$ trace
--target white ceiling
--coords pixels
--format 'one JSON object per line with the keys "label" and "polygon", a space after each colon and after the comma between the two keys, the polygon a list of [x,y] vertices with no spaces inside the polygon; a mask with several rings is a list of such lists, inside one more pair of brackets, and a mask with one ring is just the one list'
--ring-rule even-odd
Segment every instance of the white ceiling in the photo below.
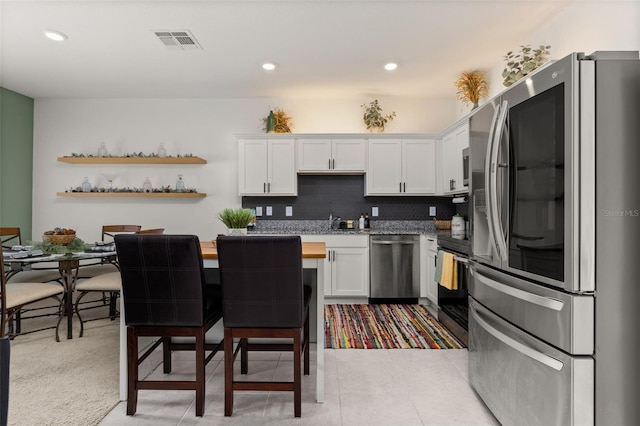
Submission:
{"label": "white ceiling", "polygon": [[[349,98],[373,95],[427,98],[454,97],[455,90],[452,84],[460,72],[470,69],[494,67],[508,50],[518,48],[519,44],[572,0],[434,0],[404,1],[277,0],[125,1],[120,0],[42,1],[0,1],[0,85],[31,97],[132,98],[265,97],[298,98]],[[169,50],[154,35],[154,30],[186,30],[190,30],[203,50]],[[54,42],[44,38],[43,29],[55,29],[69,36],[65,42]],[[275,71],[267,72],[260,67],[267,60],[280,65]],[[384,71],[383,66],[388,61],[398,62],[399,68],[393,72]]]}

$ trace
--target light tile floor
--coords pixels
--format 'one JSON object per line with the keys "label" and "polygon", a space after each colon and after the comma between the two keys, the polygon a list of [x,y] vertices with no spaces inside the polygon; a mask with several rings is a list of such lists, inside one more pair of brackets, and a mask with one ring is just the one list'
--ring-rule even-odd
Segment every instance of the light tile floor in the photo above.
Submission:
{"label": "light tile floor", "polygon": [[[311,376],[303,376],[302,417],[295,419],[293,411],[293,394],[289,392],[236,392],[232,417],[224,418],[223,365],[219,353],[207,366],[205,414],[201,419],[195,416],[195,396],[193,391],[139,391],[137,413],[133,416],[126,416],[126,403],[120,403],[100,422],[102,426],[141,425],[227,425],[367,425],[401,426],[420,425],[495,425],[499,424],[468,384],[468,350],[430,350],[408,349],[384,350],[338,350],[330,349],[325,351],[325,403],[315,403],[315,351],[311,352]],[[293,361],[290,353],[254,353],[250,354],[248,379],[262,379],[291,380]],[[176,379],[192,379],[194,368],[188,352],[174,355],[174,371],[171,376]],[[151,376],[164,376],[159,368]],[[239,376],[239,360],[235,364]]]}

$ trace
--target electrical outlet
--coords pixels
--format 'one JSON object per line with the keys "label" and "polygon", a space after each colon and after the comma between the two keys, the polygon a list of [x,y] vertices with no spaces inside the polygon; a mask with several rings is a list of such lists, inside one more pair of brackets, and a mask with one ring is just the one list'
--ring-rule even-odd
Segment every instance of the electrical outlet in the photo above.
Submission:
{"label": "electrical outlet", "polygon": [[266,216],[272,216],[272,206],[266,206]]}
{"label": "electrical outlet", "polygon": [[429,216],[434,217],[436,216],[436,207],[434,206],[430,206],[429,209]]}
{"label": "electrical outlet", "polygon": [[292,214],[292,206],[286,206],[285,211],[285,216],[289,217],[292,216],[293,212]]}
{"label": "electrical outlet", "polygon": [[371,212],[372,217],[377,217],[379,214],[379,208],[377,207],[372,207],[372,214]]}
{"label": "electrical outlet", "polygon": [[262,207],[260,206],[259,206],[255,208],[256,215],[257,217],[261,217],[263,213]]}

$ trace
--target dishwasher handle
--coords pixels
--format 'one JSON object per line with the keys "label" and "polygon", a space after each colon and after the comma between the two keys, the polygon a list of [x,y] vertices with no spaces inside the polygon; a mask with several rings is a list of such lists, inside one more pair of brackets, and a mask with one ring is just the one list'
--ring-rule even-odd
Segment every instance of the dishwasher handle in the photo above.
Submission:
{"label": "dishwasher handle", "polygon": [[372,240],[371,242],[372,244],[389,245],[412,245],[417,244],[420,242],[416,240],[409,241],[391,240]]}

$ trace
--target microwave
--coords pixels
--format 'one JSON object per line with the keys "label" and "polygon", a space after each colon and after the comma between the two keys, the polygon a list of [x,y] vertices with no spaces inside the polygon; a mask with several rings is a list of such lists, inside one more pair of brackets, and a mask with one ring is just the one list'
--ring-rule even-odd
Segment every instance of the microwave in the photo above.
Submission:
{"label": "microwave", "polygon": [[463,181],[463,185],[467,187],[469,186],[469,168],[470,166],[469,161],[470,149],[465,147],[462,151]]}

